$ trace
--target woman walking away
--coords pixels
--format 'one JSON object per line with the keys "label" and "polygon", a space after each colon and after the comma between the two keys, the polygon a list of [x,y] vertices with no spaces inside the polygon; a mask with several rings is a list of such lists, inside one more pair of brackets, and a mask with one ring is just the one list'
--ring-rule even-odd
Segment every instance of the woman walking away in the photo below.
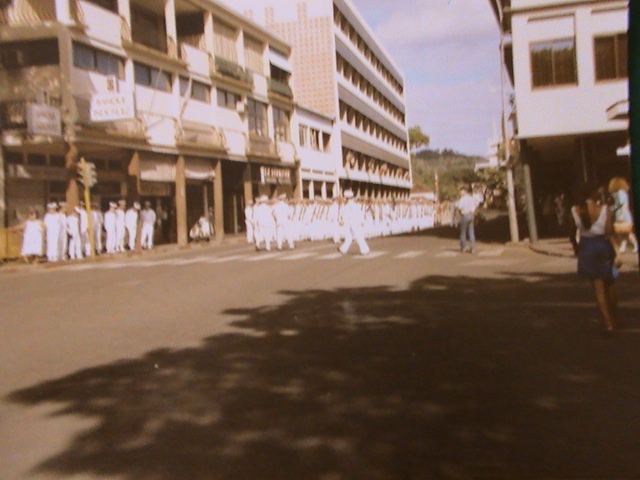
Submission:
{"label": "woman walking away", "polygon": [[625,253],[628,240],[632,244],[634,253],[638,253],[638,240],[633,230],[634,226],[633,219],[629,205],[629,183],[622,177],[613,177],[610,181],[608,187],[609,193],[612,195],[615,202],[614,207],[615,211],[614,220],[614,231],[620,246],[619,253]]}
{"label": "woman walking away", "polygon": [[617,293],[615,283],[618,273],[616,266],[616,253],[612,244],[613,232],[613,209],[605,202],[604,191],[595,184],[589,184],[584,186],[577,204],[572,207],[572,214],[580,236],[578,259],[578,273],[581,277],[589,279],[593,284],[596,300],[603,319],[605,331],[610,332],[615,328],[619,326]]}

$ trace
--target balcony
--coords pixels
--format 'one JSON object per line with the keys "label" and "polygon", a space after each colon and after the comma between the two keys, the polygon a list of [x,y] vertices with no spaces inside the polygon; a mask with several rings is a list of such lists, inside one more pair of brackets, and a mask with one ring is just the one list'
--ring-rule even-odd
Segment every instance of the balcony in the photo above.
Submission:
{"label": "balcony", "polygon": [[219,56],[215,56],[212,74],[216,74],[220,76],[230,78],[240,82],[251,88],[253,85],[253,77],[252,73],[235,63]]}
{"label": "balcony", "polygon": [[58,18],[59,13],[56,12],[55,0],[46,0],[42,1],[32,0],[15,0],[12,2],[0,2],[0,5],[7,4],[4,8],[0,8],[0,26],[10,25],[14,26],[21,25],[35,26],[47,22],[53,22],[57,21],[68,22],[73,22],[79,25],[86,25],[84,18],[82,7],[78,0],[71,0],[69,6],[68,18]]}
{"label": "balcony", "polygon": [[287,98],[292,99],[293,97],[293,93],[291,87],[287,83],[273,78],[269,78],[269,84],[268,86],[269,92],[278,94]]}
{"label": "balcony", "polygon": [[13,100],[11,101],[5,101],[0,103],[0,129],[26,129],[27,125],[27,100]]}
{"label": "balcony", "polygon": [[277,146],[271,138],[254,135],[249,135],[249,140],[247,148],[247,156],[252,157],[258,157],[276,160],[279,160],[279,156]]}
{"label": "balcony", "polygon": [[225,140],[221,133],[215,127],[204,124],[182,120],[181,122],[176,122],[176,145],[186,147],[208,150],[214,150],[220,152],[226,152]]}

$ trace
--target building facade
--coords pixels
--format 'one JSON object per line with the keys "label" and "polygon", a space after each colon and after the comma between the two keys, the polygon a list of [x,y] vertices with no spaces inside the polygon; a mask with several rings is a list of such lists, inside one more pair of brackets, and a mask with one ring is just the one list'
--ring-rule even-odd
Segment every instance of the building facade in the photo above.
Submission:
{"label": "building facade", "polygon": [[628,151],[628,89],[627,56],[628,2],[616,0],[489,0],[502,31],[503,61],[515,91],[514,131],[520,156],[525,168],[525,180],[530,188],[528,207],[530,229],[536,238],[541,205],[551,196],[570,191],[577,182],[591,180],[603,183],[615,175],[628,176],[630,171]]}
{"label": "building facade", "polygon": [[77,163],[81,157],[96,165],[98,182],[91,194],[104,210],[109,201],[120,199],[151,201],[163,220],[162,241],[186,244],[188,228],[203,214],[212,216],[217,236],[240,231],[244,224],[243,211],[246,200],[258,195],[300,194],[296,150],[291,133],[294,103],[289,81],[292,72],[290,44],[217,1],[207,0],[13,0],[0,6],[0,128],[2,132],[2,221],[8,227],[20,222],[32,206],[43,208],[49,201],[66,201],[69,207],[78,204]]}
{"label": "building facade", "polygon": [[[292,45],[291,61],[294,67],[291,82],[297,102],[321,114],[335,119],[333,165],[323,169],[336,171],[335,193],[350,187],[359,195],[374,197],[408,197],[412,183],[403,74],[390,56],[382,46],[350,0],[225,0],[250,18],[274,31]],[[317,178],[306,177],[304,170],[301,174],[303,181],[319,184]],[[325,190],[335,188],[327,179],[320,187]]]}

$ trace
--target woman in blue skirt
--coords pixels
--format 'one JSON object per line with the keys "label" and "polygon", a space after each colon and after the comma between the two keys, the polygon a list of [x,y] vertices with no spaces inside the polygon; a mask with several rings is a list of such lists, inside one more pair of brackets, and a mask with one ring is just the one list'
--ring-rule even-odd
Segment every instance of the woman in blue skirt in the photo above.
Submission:
{"label": "woman in blue skirt", "polygon": [[607,203],[603,189],[596,184],[589,184],[584,186],[579,203],[573,206],[571,211],[580,236],[580,241],[578,251],[578,273],[581,277],[589,279],[593,284],[597,303],[603,318],[605,330],[610,332],[620,325],[618,315],[618,299],[615,284],[618,273],[616,266],[616,252],[612,244],[613,232],[613,210]]}

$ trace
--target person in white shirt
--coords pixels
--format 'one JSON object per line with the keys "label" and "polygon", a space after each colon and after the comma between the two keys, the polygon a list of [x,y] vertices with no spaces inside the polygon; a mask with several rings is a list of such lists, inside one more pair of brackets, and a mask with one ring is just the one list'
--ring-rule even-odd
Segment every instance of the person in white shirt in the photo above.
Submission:
{"label": "person in white shirt", "polygon": [[253,226],[254,218],[253,220],[254,201],[249,200],[246,205],[244,210],[245,218],[246,233],[247,243],[252,244],[254,243],[254,235]]}
{"label": "person in white shirt", "polygon": [[116,215],[117,204],[114,202],[109,202],[109,209],[104,215],[104,227],[106,235],[106,253],[115,253],[117,245]]}
{"label": "person in white shirt", "polygon": [[96,253],[102,253],[103,248],[102,241],[102,232],[104,220],[103,214],[100,211],[97,204],[93,204],[91,212],[93,224],[93,230]]}
{"label": "person in white shirt", "polygon": [[273,216],[273,210],[267,195],[260,196],[259,203],[254,208],[254,224],[255,246],[256,250],[259,250],[262,244],[264,243],[266,251],[270,251],[275,232],[275,220]]}
{"label": "person in white shirt", "polygon": [[60,260],[61,227],[60,216],[57,210],[58,207],[56,203],[49,203],[47,206],[47,212],[44,217],[43,221],[46,228],[46,254],[48,262],[56,262]]}
{"label": "person in white shirt", "polygon": [[128,236],[128,242],[129,250],[133,251],[136,247],[136,239],[137,235],[140,206],[139,202],[134,202],[131,208],[128,209],[125,214],[125,225]]}
{"label": "person in white shirt", "polygon": [[460,187],[460,198],[457,203],[456,206],[460,213],[461,218],[459,226],[460,230],[460,251],[465,252],[468,239],[470,247],[470,252],[474,254],[476,245],[475,228],[474,222],[477,205],[476,201],[471,195],[467,187]]}
{"label": "person in white shirt", "polygon": [[145,204],[145,208],[140,213],[141,225],[141,245],[143,249],[151,249],[153,246],[154,228],[157,218],[155,211],[151,208],[151,204],[148,200]]}
{"label": "person in white shirt", "polygon": [[116,252],[125,252],[125,243],[126,221],[125,219],[126,215],[126,200],[119,200],[117,209],[115,211],[115,215],[116,221],[115,225],[116,229]]}
{"label": "person in white shirt", "polygon": [[286,201],[286,194],[281,194],[273,208],[273,216],[275,220],[276,228],[276,243],[278,250],[282,250],[284,241],[286,240],[290,249],[294,249],[295,247],[292,228],[293,208]]}
{"label": "person in white shirt", "polygon": [[363,228],[365,220],[364,212],[361,206],[354,199],[354,193],[350,190],[345,190],[344,195],[346,203],[341,210],[341,215],[342,221],[345,226],[345,239],[343,244],[338,248],[341,254],[346,255],[354,239],[355,239],[359,247],[361,255],[365,255],[369,254],[370,250],[368,245],[364,238]]}
{"label": "person in white shirt", "polygon": [[82,239],[80,231],[80,216],[78,212],[81,209],[77,206],[72,212],[67,215],[66,219],[67,233],[69,237],[68,250],[69,258],[73,260],[82,259],[83,257]]}

